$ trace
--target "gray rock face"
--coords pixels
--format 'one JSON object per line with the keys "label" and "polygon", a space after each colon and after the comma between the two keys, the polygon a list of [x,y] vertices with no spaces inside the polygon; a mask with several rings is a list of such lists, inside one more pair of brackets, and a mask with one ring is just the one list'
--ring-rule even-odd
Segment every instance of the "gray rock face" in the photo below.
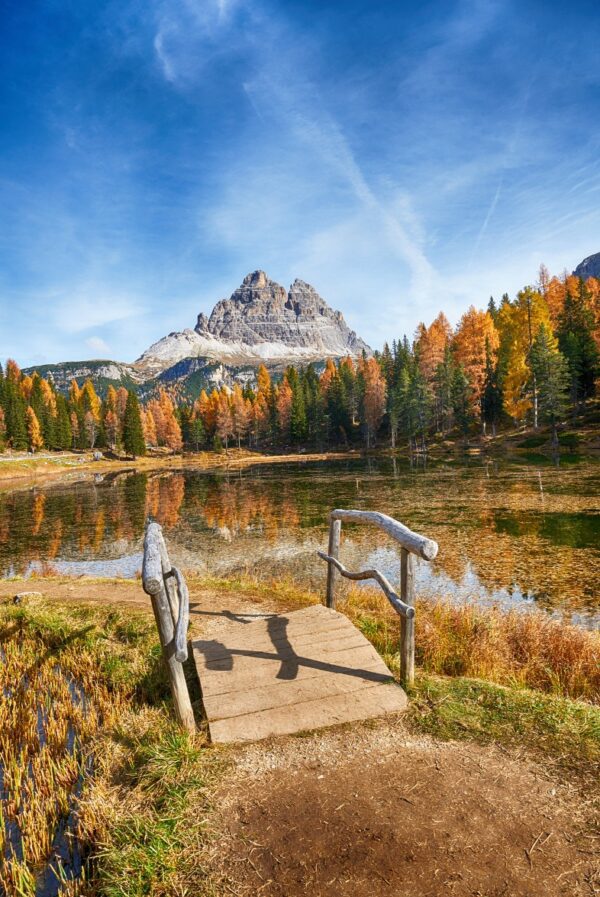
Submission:
{"label": "gray rock face", "polygon": [[[229,298],[218,302],[209,318],[200,313],[195,330],[199,334],[223,341],[255,346],[265,343],[264,352],[268,352],[267,344],[282,344],[287,347],[314,350],[316,355],[360,354],[364,350],[370,352],[369,347],[348,328],[340,312],[332,310],[312,286],[299,279],[295,280],[287,294],[283,287],[268,278],[264,271],[257,271],[247,276],[240,287]],[[278,346],[275,355],[280,356],[282,351]]]}
{"label": "gray rock face", "polygon": [[580,277],[585,280],[590,277],[600,278],[600,253],[596,253],[583,260],[576,268],[573,273],[575,276]]}
{"label": "gray rock face", "polygon": [[371,350],[346,324],[341,313],[332,309],[310,285],[300,280],[295,280],[288,292],[281,286],[268,278],[262,270],[247,275],[240,287],[228,298],[218,302],[209,317],[199,314],[195,329],[172,333],[152,345],[135,364],[136,369],[145,375],[156,374],[183,359],[200,357],[239,364],[275,361],[305,362],[349,355],[371,354]]}

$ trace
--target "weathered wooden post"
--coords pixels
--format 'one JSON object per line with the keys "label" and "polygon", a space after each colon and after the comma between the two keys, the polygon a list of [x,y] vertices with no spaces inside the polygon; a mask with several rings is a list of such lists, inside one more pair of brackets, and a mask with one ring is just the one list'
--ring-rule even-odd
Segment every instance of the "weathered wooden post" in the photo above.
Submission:
{"label": "weathered wooden post", "polygon": [[[160,527],[157,523],[149,522],[146,529],[142,572],[143,590],[150,596],[165,660],[177,718],[181,725],[190,732],[195,732],[195,721],[183,668],[181,662],[187,658],[187,591],[183,579],[177,570],[171,567]],[[166,582],[167,578],[173,578],[180,588],[178,607],[174,608]]]}
{"label": "weathered wooden post", "polygon": [[[335,588],[337,575],[356,581],[374,579],[379,584],[391,605],[401,618],[400,637],[400,656],[401,678],[405,685],[412,685],[414,681],[415,627],[415,576],[416,556],[430,562],[437,556],[438,546],[436,542],[411,530],[398,521],[380,512],[349,509],[335,509],[330,512],[329,549],[327,555],[319,551],[318,555],[328,563],[326,603],[328,607],[335,608]],[[339,560],[341,521],[368,523],[376,526],[385,532],[401,546],[401,582],[400,595],[396,594],[392,586],[383,574],[375,569],[350,572]]]}
{"label": "weathered wooden post", "polygon": [[[414,681],[415,624],[414,614],[410,616],[401,616],[400,654],[401,672],[401,679],[407,685],[412,685]],[[416,559],[413,553],[402,547],[401,552],[401,600],[407,605],[414,608],[415,600],[415,569]]]}
{"label": "weathered wooden post", "polygon": [[[330,517],[329,541],[328,548],[328,555],[338,561],[339,555],[341,535],[341,520]],[[327,588],[326,603],[329,608],[335,609],[336,599],[335,591],[338,572],[334,564],[329,564],[327,574]]]}

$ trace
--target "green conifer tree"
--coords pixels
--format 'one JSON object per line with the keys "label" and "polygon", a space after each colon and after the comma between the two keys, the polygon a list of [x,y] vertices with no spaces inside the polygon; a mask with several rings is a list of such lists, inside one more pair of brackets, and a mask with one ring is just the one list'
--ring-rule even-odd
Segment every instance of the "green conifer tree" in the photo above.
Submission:
{"label": "green conifer tree", "polygon": [[542,324],[539,329],[531,351],[531,363],[537,379],[539,392],[539,406],[540,416],[549,423],[552,429],[552,440],[554,445],[558,446],[558,437],[557,426],[566,413],[567,401],[567,393],[569,385],[569,372],[565,358],[558,348],[557,343],[548,327]]}
{"label": "green conifer tree", "polygon": [[129,390],[125,410],[123,428],[123,440],[125,451],[134,458],[145,455],[146,449],[138,399],[136,393]]}
{"label": "green conifer tree", "polygon": [[482,417],[484,424],[484,429],[489,425],[492,429],[492,434],[496,436],[496,428],[502,414],[503,402],[503,392],[500,384],[498,364],[495,364],[492,354],[490,350],[489,341],[486,340],[486,356],[485,377],[481,401],[481,407]]}

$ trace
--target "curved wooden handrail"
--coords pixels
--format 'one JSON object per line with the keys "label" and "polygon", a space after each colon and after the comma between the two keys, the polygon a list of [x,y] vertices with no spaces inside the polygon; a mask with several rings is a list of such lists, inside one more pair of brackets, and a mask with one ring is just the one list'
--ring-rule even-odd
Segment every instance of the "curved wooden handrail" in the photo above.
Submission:
{"label": "curved wooden handrail", "polygon": [[[414,680],[414,661],[415,647],[414,632],[415,574],[416,556],[431,562],[438,554],[438,545],[435,541],[413,531],[393,518],[380,512],[349,509],[333,509],[329,515],[330,526],[328,554],[318,551],[319,557],[328,563],[326,602],[329,608],[335,609],[336,597],[336,578],[338,574],[352,580],[362,580],[373,579],[379,584],[389,601],[401,618],[400,647],[401,679],[410,686]],[[351,573],[339,560],[342,521],[375,525],[401,545],[401,573],[400,596],[398,596],[385,576],[375,568]]]}
{"label": "curved wooden handrail", "polygon": [[330,519],[349,522],[370,523],[380,528],[407,550],[419,556],[425,560],[430,561],[436,557],[438,552],[438,544],[433,540],[414,532],[393,518],[380,512],[357,510],[335,509],[330,512]]}
{"label": "curved wooden handrail", "polygon": [[415,608],[405,603],[396,593],[388,580],[381,572],[376,569],[365,570],[356,572],[351,572],[338,560],[318,550],[318,556],[327,562],[334,565],[341,575],[353,581],[359,581],[373,579],[379,584],[391,605],[398,614],[405,618],[412,619],[415,615]]}
{"label": "curved wooden handrail", "polygon": [[142,568],[142,581],[144,590],[151,598],[156,621],[170,682],[176,713],[181,724],[190,731],[195,731],[195,721],[182,664],[188,658],[187,643],[187,631],[189,624],[189,594],[185,580],[180,571],[171,564],[160,525],[153,521],[149,520],[146,527]]}

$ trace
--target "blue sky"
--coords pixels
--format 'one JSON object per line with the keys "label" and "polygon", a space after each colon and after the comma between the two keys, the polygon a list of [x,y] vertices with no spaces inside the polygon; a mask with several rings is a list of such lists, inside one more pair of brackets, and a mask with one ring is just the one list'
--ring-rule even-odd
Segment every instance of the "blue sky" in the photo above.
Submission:
{"label": "blue sky", "polygon": [[534,281],[541,261],[557,274],[600,248],[600,14],[596,3],[516,0],[440,0],[436,2],[276,2],[272,0],[26,0],[0,8],[0,102],[0,359],[12,355],[22,364],[102,357],[130,361],[164,333],[194,325],[197,314],[232,292],[247,272],[261,267],[286,287],[297,276],[310,282],[374,348],[445,310],[454,324],[467,307]]}

